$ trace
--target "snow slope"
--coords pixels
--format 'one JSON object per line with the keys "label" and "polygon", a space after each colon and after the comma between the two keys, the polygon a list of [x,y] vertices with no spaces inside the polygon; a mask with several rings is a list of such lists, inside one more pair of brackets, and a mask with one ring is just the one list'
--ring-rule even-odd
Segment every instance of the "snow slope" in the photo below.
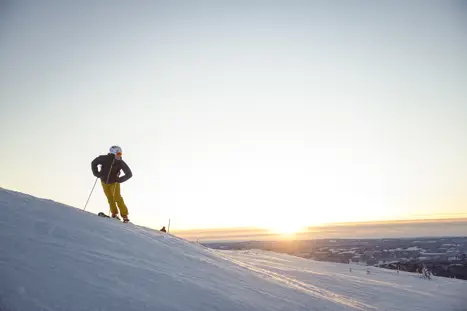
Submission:
{"label": "snow slope", "polygon": [[363,267],[354,267],[353,272],[349,272],[349,265],[317,262],[280,254],[258,251],[218,251],[157,231],[100,217],[71,207],[0,188],[0,311],[36,310],[107,310],[111,311],[146,310],[220,310],[224,311],[243,310],[414,310],[467,310],[467,281],[442,278],[424,280],[410,273],[397,274],[393,271],[373,268],[369,276]]}

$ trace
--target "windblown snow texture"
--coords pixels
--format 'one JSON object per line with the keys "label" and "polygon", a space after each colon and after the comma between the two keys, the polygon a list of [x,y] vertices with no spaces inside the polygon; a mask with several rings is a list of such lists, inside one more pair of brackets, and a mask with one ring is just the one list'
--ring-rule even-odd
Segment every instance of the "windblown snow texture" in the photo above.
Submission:
{"label": "windblown snow texture", "polygon": [[348,265],[316,262],[286,255],[260,251],[215,251],[159,231],[127,224],[57,203],[6,190],[0,189],[0,242],[0,311],[41,310],[97,310],[101,311],[188,310],[194,311],[219,310],[225,311],[286,310],[310,311],[317,310],[438,310],[466,311],[467,281],[442,278],[424,280],[414,275],[375,268],[368,276],[364,267],[349,272]]}

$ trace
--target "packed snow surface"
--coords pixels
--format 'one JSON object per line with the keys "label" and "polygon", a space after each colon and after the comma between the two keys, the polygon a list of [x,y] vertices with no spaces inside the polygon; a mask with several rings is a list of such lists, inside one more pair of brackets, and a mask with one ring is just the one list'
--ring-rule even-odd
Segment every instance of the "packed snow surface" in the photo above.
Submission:
{"label": "packed snow surface", "polygon": [[107,218],[57,203],[0,188],[0,242],[0,311],[36,310],[97,310],[101,311],[156,310],[220,310],[224,311],[243,310],[332,310],[415,310],[432,311],[467,310],[467,281],[435,277],[431,280],[422,279],[414,274],[374,268],[367,274],[366,267],[313,261],[287,255],[261,251],[218,251],[157,231]]}

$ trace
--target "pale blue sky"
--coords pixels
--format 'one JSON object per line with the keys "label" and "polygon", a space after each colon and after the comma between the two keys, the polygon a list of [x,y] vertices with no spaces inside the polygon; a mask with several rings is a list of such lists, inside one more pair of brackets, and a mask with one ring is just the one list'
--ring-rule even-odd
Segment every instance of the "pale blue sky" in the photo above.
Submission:
{"label": "pale blue sky", "polygon": [[[442,215],[466,216],[467,209],[467,2],[463,1],[341,1],[38,1],[3,1],[0,10],[0,186],[55,200],[78,207],[83,207],[94,181],[89,164],[95,156],[106,153],[110,145],[119,144],[135,176],[121,188],[134,222],[157,227],[171,217],[176,229],[209,227],[305,225],[326,222],[423,217]],[[92,197],[88,209],[93,212],[108,211],[105,199],[99,186]]]}

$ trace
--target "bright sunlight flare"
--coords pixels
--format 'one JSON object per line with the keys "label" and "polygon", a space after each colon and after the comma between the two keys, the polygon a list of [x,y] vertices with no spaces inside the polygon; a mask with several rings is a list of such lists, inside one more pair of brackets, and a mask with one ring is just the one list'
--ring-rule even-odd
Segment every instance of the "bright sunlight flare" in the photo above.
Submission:
{"label": "bright sunlight flare", "polygon": [[284,225],[276,227],[270,228],[270,231],[274,233],[277,233],[283,235],[289,235],[304,231],[307,228],[302,225],[298,224],[284,224]]}

